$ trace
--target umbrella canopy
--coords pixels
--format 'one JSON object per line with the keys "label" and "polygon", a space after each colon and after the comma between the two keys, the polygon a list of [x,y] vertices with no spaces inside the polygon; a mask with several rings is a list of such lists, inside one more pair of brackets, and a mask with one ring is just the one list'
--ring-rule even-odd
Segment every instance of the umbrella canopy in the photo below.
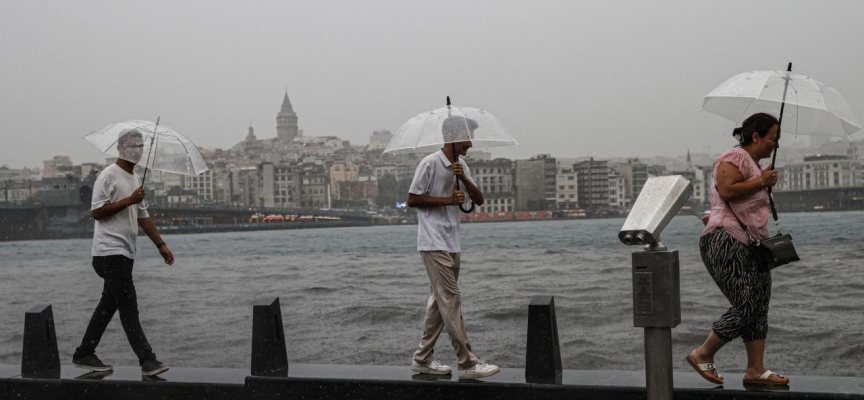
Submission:
{"label": "umbrella canopy", "polygon": [[785,100],[782,123],[782,133],[847,137],[850,134],[863,129],[853,114],[847,101],[832,87],[806,76],[786,71],[751,71],[736,75],[721,84],[704,97],[702,109],[733,121],[738,125],[747,117],[758,112],[765,112],[778,116]]}
{"label": "umbrella canopy", "polygon": [[[470,139],[475,147],[492,147],[514,145],[518,145],[517,141],[511,136],[505,126],[494,116],[486,110],[452,105],[416,115],[404,123],[394,135],[382,153],[387,154],[399,154],[419,152],[430,152],[441,148],[444,144],[462,141]],[[474,128],[472,136],[467,138],[456,135],[448,138],[444,138],[445,122],[450,118],[448,124],[456,123],[465,125],[462,130],[467,132]]]}
{"label": "umbrella canopy", "polygon": [[[205,161],[194,144],[187,138],[168,126],[160,125],[156,122],[140,120],[131,120],[108,125],[83,137],[94,145],[104,154],[115,157],[121,158],[149,169],[192,176],[200,174],[208,170]],[[139,132],[142,136],[142,147],[139,160],[135,160],[126,153],[119,153],[117,143],[121,137],[133,131]]]}

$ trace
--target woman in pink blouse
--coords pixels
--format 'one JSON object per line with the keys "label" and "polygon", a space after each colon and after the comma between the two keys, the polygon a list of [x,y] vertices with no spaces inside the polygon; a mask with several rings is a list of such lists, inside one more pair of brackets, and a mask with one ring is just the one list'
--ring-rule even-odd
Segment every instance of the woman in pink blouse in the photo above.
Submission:
{"label": "woman in pink blouse", "polygon": [[771,164],[762,169],[758,161],[770,157],[780,137],[778,120],[770,114],[758,113],[747,118],[733,133],[740,144],[719,156],[715,163],[714,174],[714,187],[710,189],[711,213],[700,239],[700,252],[707,270],[731,306],[714,324],[705,342],[686,357],[686,361],[705,379],[716,384],[723,384],[723,378],[714,367],[714,355],[728,342],[740,336],[744,342],[748,360],[743,384],[766,385],[788,385],[789,379],[772,372],[763,366],[764,350],[768,327],[767,316],[771,292],[771,273],[763,266],[750,247],[751,241],[768,238],[767,222],[770,212],[768,188],[777,184],[777,173]]}

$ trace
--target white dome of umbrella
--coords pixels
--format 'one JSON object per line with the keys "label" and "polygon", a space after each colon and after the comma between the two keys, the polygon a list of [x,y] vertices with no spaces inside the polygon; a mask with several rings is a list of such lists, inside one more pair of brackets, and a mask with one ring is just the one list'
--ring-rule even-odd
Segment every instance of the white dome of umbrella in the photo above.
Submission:
{"label": "white dome of umbrella", "polygon": [[702,109],[728,119],[738,124],[750,115],[760,112],[766,112],[779,117],[781,108],[785,100],[782,124],[783,134],[834,136],[845,137],[863,128],[853,114],[847,101],[832,87],[809,77],[787,71],[774,70],[772,71],[753,71],[741,73],[730,78],[714,89],[704,97]]}
{"label": "white dome of umbrella", "polygon": [[518,145],[517,141],[511,136],[507,129],[497,118],[487,111],[482,109],[452,105],[443,107],[416,115],[404,123],[394,135],[382,153],[387,154],[399,154],[421,152],[431,152],[441,148],[444,144],[452,142],[444,139],[442,132],[444,121],[451,117],[461,117],[475,121],[478,126],[473,132],[471,139],[474,147],[481,147],[485,148],[514,145]]}
{"label": "white dome of umbrella", "polygon": [[145,167],[149,169],[192,176],[200,174],[208,170],[205,161],[194,144],[187,138],[168,126],[160,125],[156,122],[140,120],[130,120],[108,125],[83,137],[93,144],[104,154],[120,158],[121,156],[117,148],[117,142],[123,135],[134,130],[141,133],[143,141],[142,155],[140,160],[126,160]]}

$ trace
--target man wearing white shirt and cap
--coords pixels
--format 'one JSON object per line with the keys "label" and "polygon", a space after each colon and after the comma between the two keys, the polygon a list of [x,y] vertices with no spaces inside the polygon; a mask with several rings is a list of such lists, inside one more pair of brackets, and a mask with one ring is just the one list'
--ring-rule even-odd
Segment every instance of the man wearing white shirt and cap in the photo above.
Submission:
{"label": "man wearing white shirt and cap", "polygon": [[460,220],[459,206],[465,201],[465,192],[458,189],[457,180],[461,182],[473,202],[481,206],[484,202],[482,194],[474,182],[467,165],[456,161],[460,155],[465,156],[472,145],[471,135],[478,126],[476,121],[459,116],[451,116],[444,121],[442,128],[445,145],[438,151],[424,158],[418,165],[409,192],[407,206],[418,208],[418,246],[430,283],[431,288],[424,320],[424,331],[419,345],[412,358],[412,371],[426,374],[443,375],[451,374],[451,368],[443,364],[434,357],[434,345],[445,326],[458,357],[459,379],[478,379],[494,375],[500,371],[499,367],[479,360],[471,350],[461,312],[461,295],[457,282],[459,276],[461,251],[459,234]]}

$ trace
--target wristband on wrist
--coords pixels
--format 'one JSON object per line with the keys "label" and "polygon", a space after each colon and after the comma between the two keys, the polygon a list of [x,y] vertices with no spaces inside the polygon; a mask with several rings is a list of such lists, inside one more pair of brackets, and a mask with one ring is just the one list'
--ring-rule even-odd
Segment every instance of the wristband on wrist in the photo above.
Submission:
{"label": "wristband on wrist", "polygon": [[759,180],[760,179],[761,184],[763,188],[766,186],[764,181],[760,176]]}
{"label": "wristband on wrist", "polygon": [[167,246],[167,244],[163,241],[164,242],[159,242],[155,244],[157,248],[158,249],[162,247],[163,246]]}

